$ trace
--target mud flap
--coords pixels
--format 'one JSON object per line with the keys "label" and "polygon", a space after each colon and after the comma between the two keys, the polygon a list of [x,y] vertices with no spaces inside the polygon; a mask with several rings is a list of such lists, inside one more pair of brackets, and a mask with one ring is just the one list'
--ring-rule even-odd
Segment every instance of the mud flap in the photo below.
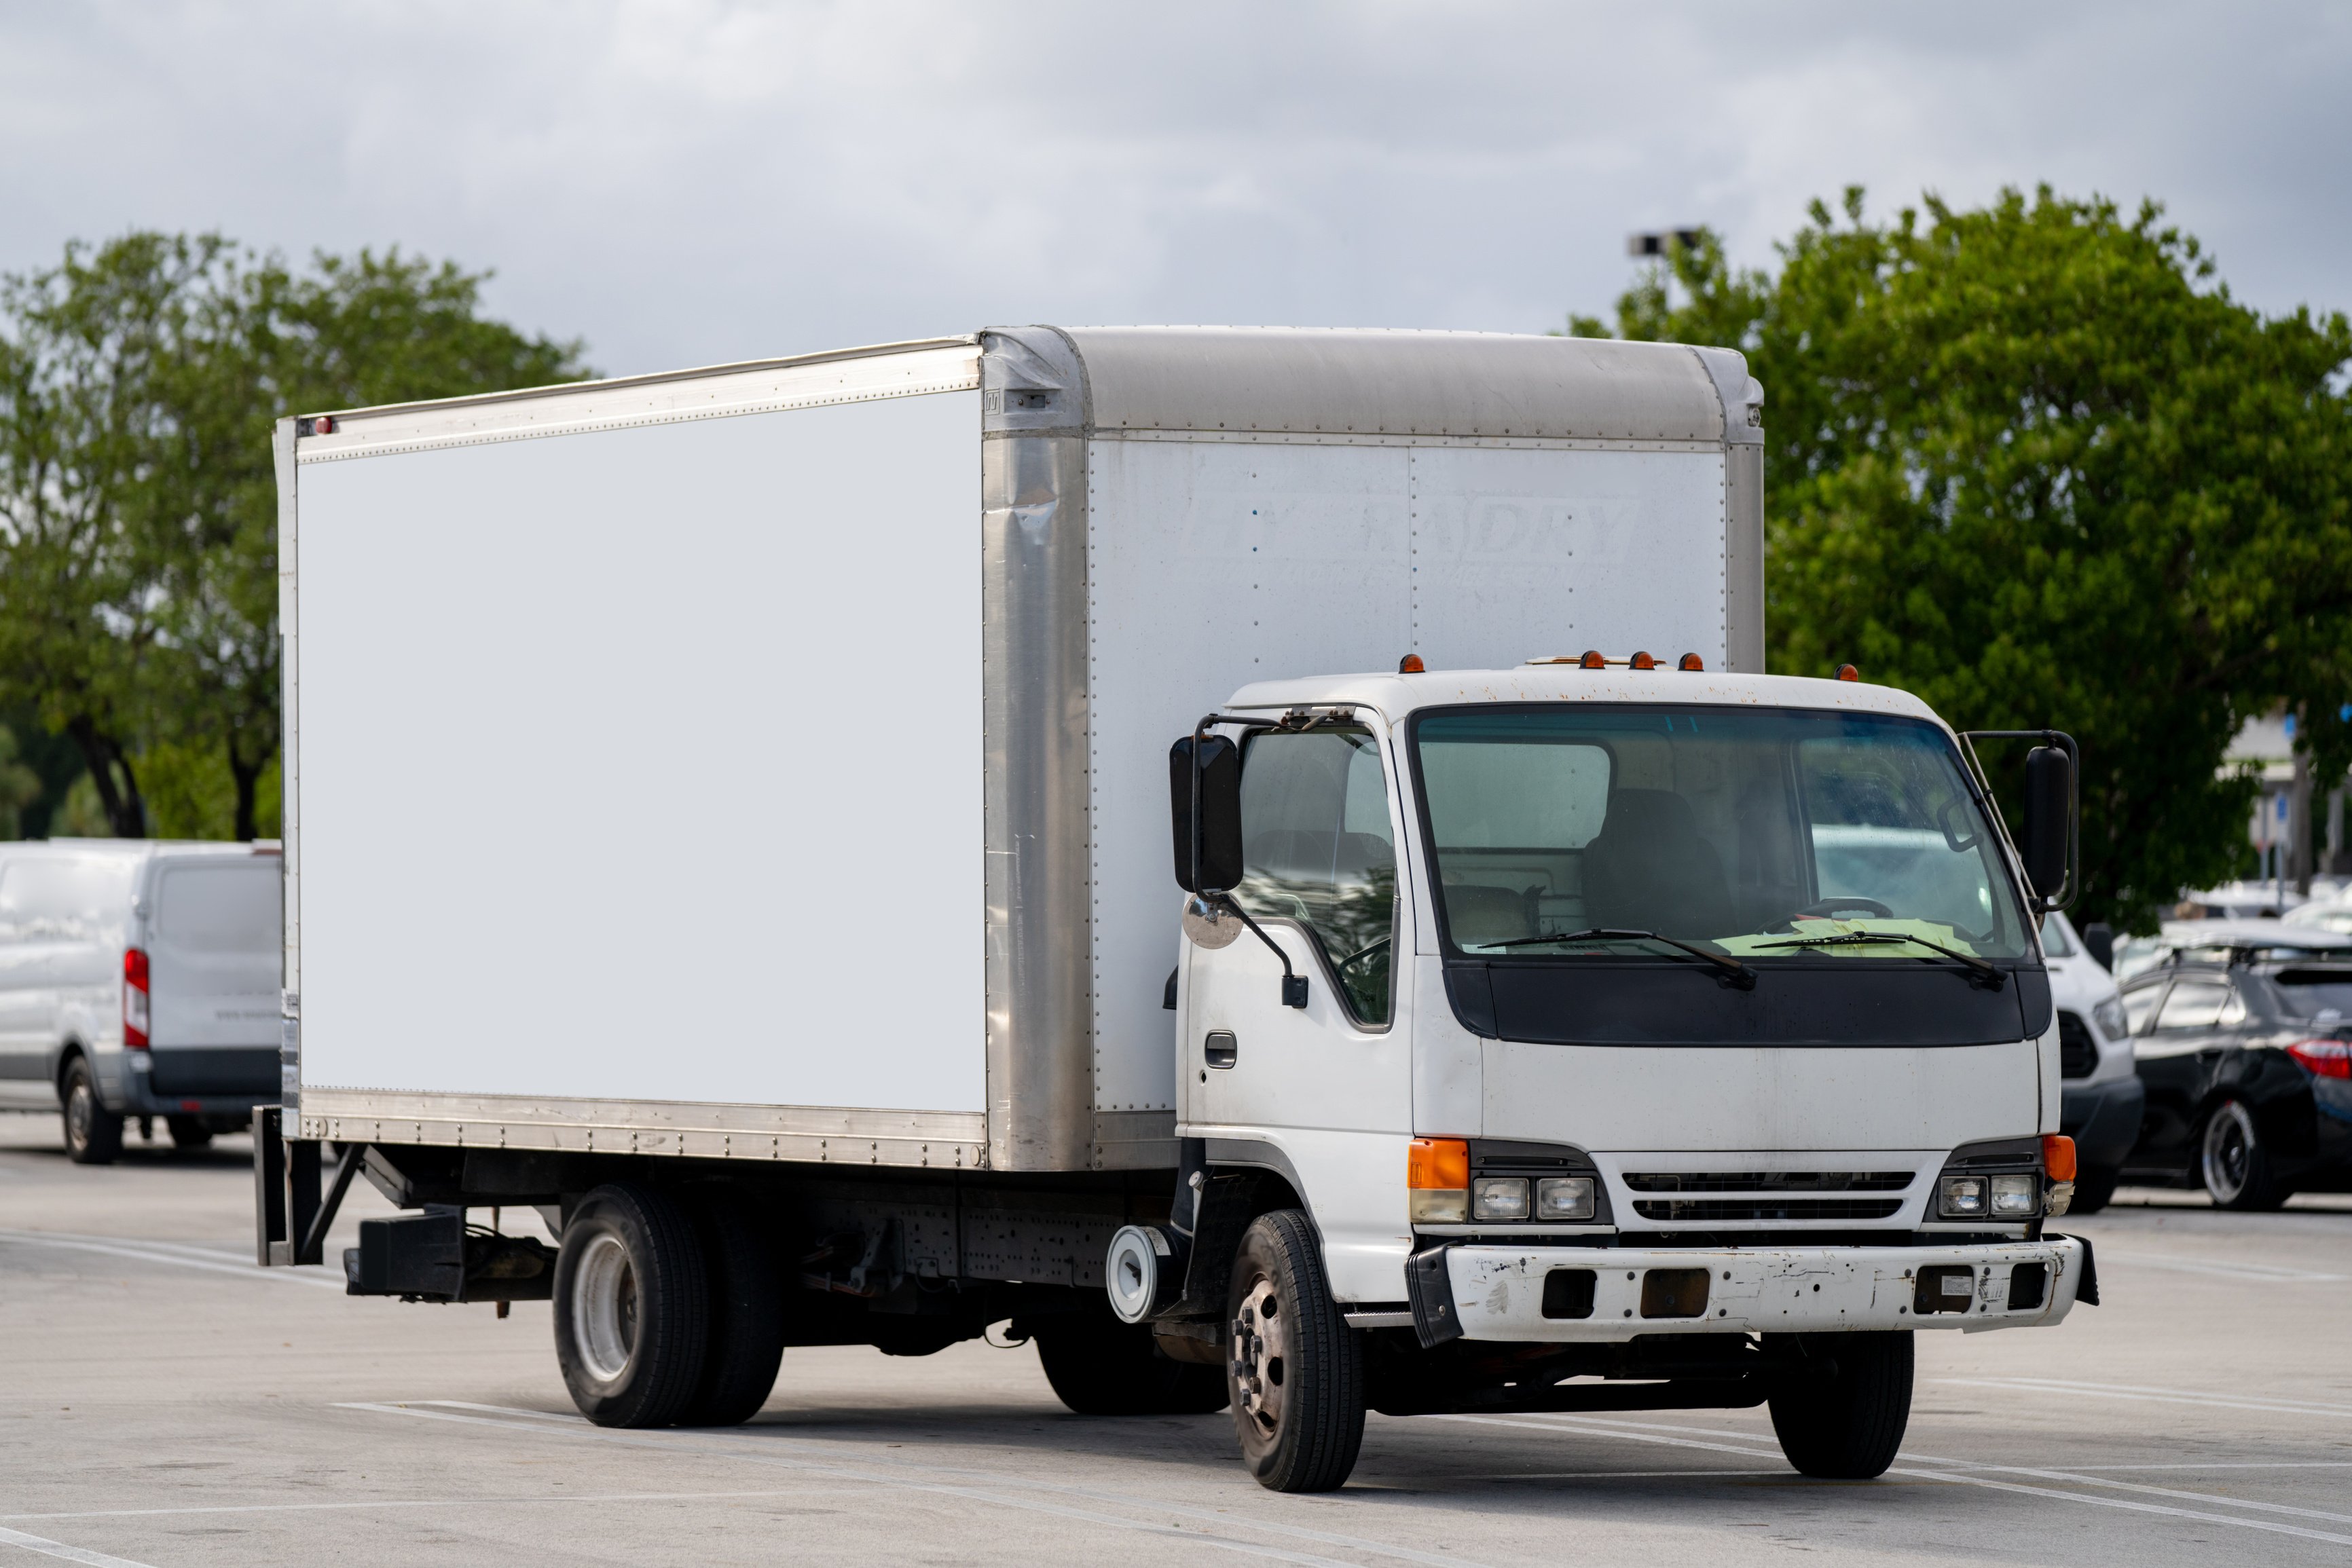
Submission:
{"label": "mud flap", "polygon": [[1463,1331],[1454,1302],[1447,1262],[1447,1247],[1439,1246],[1411,1255],[1406,1269],[1409,1296],[1417,1337],[1424,1350],[1461,1338]]}

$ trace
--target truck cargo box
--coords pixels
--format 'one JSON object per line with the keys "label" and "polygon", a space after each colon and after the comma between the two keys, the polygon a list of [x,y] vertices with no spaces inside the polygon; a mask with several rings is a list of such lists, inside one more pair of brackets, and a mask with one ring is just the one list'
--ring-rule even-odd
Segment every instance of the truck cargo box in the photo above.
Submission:
{"label": "truck cargo box", "polygon": [[286,1104],[303,1138],[1012,1171],[1171,1166],[1175,1058],[1163,985],[1178,953],[1178,902],[1167,867],[1167,746],[1244,683],[1304,671],[1507,667],[1529,657],[1635,648],[1747,673],[1762,669],[1760,396],[1737,353],[1671,346],[1463,333],[1037,327],[285,422],[278,441],[286,682]]}

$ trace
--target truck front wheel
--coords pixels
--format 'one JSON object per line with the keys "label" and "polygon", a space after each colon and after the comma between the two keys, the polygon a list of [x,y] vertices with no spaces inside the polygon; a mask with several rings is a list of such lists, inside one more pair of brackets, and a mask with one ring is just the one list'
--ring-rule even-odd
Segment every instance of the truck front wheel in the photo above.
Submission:
{"label": "truck front wheel", "polygon": [[1273,1490],[1298,1492],[1336,1490],[1347,1480],[1360,1452],[1367,1405],[1360,1347],[1328,1289],[1318,1237],[1303,1212],[1287,1208],[1262,1216],[1251,1224],[1238,1248],[1229,1296],[1229,1393],[1244,1460],[1260,1483]]}
{"label": "truck front wheel", "polygon": [[1106,1303],[1095,1302],[1083,1311],[1037,1318],[1030,1329],[1045,1375],[1058,1398],[1074,1413],[1089,1416],[1207,1415],[1223,1407],[1227,1400],[1226,1379],[1218,1367],[1172,1361],[1157,1351],[1149,1327],[1120,1322]]}
{"label": "truck front wheel", "polygon": [[1793,1377],[1769,1397],[1769,1417],[1787,1459],[1801,1474],[1826,1479],[1870,1479],[1881,1475],[1894,1461],[1907,1426],[1914,1375],[1913,1333],[1901,1331],[1845,1333],[1815,1337],[1807,1347],[1811,1354],[1834,1362],[1834,1371]]}
{"label": "truck front wheel", "polygon": [[710,1322],[705,1260],[693,1226],[682,1206],[666,1193],[631,1182],[597,1186],[583,1199],[564,1228],[553,1287],[554,1329],[560,1369],[579,1410],[600,1426],[640,1427],[671,1424],[686,1412],[700,1388]]}

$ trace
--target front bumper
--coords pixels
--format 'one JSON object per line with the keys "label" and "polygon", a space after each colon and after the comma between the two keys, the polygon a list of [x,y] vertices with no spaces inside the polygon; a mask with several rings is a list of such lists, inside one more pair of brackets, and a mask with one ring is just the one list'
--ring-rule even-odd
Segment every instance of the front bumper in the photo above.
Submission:
{"label": "front bumper", "polygon": [[[1413,1259],[1415,1323],[1426,1343],[1457,1336],[1444,1321],[1449,1304],[1458,1338],[1518,1343],[1609,1343],[1644,1334],[1855,1332],[1943,1327],[1974,1330],[2055,1324],[2072,1310],[2088,1264],[2088,1249],[2077,1239],[2053,1237],[2042,1240],[1943,1246],[1726,1249],[1450,1246]],[[1553,1309],[1585,1309],[1582,1316],[1546,1315],[1547,1281],[1555,1270],[1591,1270],[1589,1309],[1582,1280],[1551,1291]],[[1969,1288],[1964,1295],[1942,1289],[1965,1269]],[[1705,1272],[1703,1294],[1689,1275]],[[1442,1289],[1451,1302],[1430,1299]]]}
{"label": "front bumper", "polygon": [[2145,1090],[2137,1075],[2092,1085],[2068,1085],[2062,1089],[2061,1131],[2075,1141],[2080,1166],[2114,1172],[2122,1166],[2137,1140],[2143,1115]]}

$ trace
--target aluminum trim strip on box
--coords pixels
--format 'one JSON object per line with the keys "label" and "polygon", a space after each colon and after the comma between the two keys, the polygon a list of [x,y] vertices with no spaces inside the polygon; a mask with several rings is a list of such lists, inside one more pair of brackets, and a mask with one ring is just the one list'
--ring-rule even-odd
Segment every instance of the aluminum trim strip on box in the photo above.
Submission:
{"label": "aluminum trim strip on box", "polygon": [[425,450],[976,389],[980,385],[979,348],[970,340],[955,340],[665,375],[574,383],[512,393],[336,413],[332,433],[301,436],[295,455],[301,465]]}
{"label": "aluminum trim strip on box", "polygon": [[985,1114],[979,1113],[935,1112],[397,1092],[305,1087],[299,1135],[305,1139],[818,1163],[979,1169],[988,1166]]}

